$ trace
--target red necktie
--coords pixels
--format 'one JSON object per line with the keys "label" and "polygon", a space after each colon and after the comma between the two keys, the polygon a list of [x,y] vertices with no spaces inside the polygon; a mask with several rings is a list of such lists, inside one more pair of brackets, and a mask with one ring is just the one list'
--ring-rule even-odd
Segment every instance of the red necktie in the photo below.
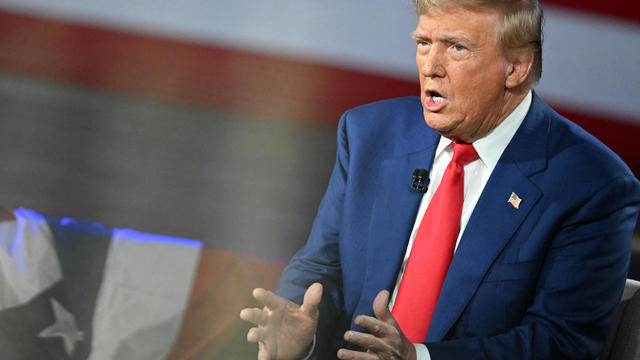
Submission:
{"label": "red necktie", "polygon": [[424,342],[442,285],[453,256],[456,242],[459,232],[464,193],[464,165],[477,158],[477,153],[471,144],[457,143],[452,143],[454,154],[444,173],[442,180],[428,206],[417,232],[398,291],[392,312],[400,327],[409,340],[415,343]]}

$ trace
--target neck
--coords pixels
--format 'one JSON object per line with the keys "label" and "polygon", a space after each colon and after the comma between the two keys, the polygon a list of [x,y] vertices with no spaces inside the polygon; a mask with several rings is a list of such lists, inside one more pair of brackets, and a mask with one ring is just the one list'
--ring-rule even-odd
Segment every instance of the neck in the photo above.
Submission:
{"label": "neck", "polygon": [[485,126],[478,128],[476,133],[472,134],[467,138],[446,136],[453,141],[467,143],[472,143],[483,137],[501,124],[515,109],[523,100],[531,88],[522,86],[517,89],[507,89],[501,101],[502,105],[499,113],[496,113],[492,121],[485,123]]}
{"label": "neck", "polygon": [[498,125],[508,117],[523,100],[526,96],[530,89],[530,87],[521,86],[515,89],[508,89],[505,93],[503,110],[499,121],[496,125]]}

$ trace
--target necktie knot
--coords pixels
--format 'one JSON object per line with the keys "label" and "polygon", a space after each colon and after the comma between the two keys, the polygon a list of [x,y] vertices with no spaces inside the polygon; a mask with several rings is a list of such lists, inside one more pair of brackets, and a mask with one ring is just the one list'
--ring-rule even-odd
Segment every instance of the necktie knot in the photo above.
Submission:
{"label": "necktie knot", "polygon": [[461,167],[472,161],[478,158],[478,154],[472,144],[452,142],[452,145],[454,153],[453,157],[452,162],[459,164]]}

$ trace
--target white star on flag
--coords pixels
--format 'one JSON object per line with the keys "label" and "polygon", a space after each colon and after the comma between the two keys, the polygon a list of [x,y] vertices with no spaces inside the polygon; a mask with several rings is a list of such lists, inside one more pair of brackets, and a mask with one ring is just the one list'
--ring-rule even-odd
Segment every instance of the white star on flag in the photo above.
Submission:
{"label": "white star on flag", "polygon": [[38,336],[44,338],[58,337],[62,338],[67,355],[72,355],[75,349],[76,343],[84,339],[84,333],[77,328],[75,317],[60,304],[55,299],[51,298],[51,303],[54,315],[56,320],[54,324],[46,328],[39,333]]}

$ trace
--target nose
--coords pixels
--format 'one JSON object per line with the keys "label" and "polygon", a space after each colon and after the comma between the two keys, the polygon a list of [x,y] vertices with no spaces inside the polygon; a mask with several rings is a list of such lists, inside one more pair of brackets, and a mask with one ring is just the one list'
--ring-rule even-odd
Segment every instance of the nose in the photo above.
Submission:
{"label": "nose", "polygon": [[432,46],[428,51],[422,54],[418,54],[418,58],[417,59],[420,70],[421,75],[428,77],[444,77],[446,74],[445,68],[443,65],[442,56],[437,46]]}

